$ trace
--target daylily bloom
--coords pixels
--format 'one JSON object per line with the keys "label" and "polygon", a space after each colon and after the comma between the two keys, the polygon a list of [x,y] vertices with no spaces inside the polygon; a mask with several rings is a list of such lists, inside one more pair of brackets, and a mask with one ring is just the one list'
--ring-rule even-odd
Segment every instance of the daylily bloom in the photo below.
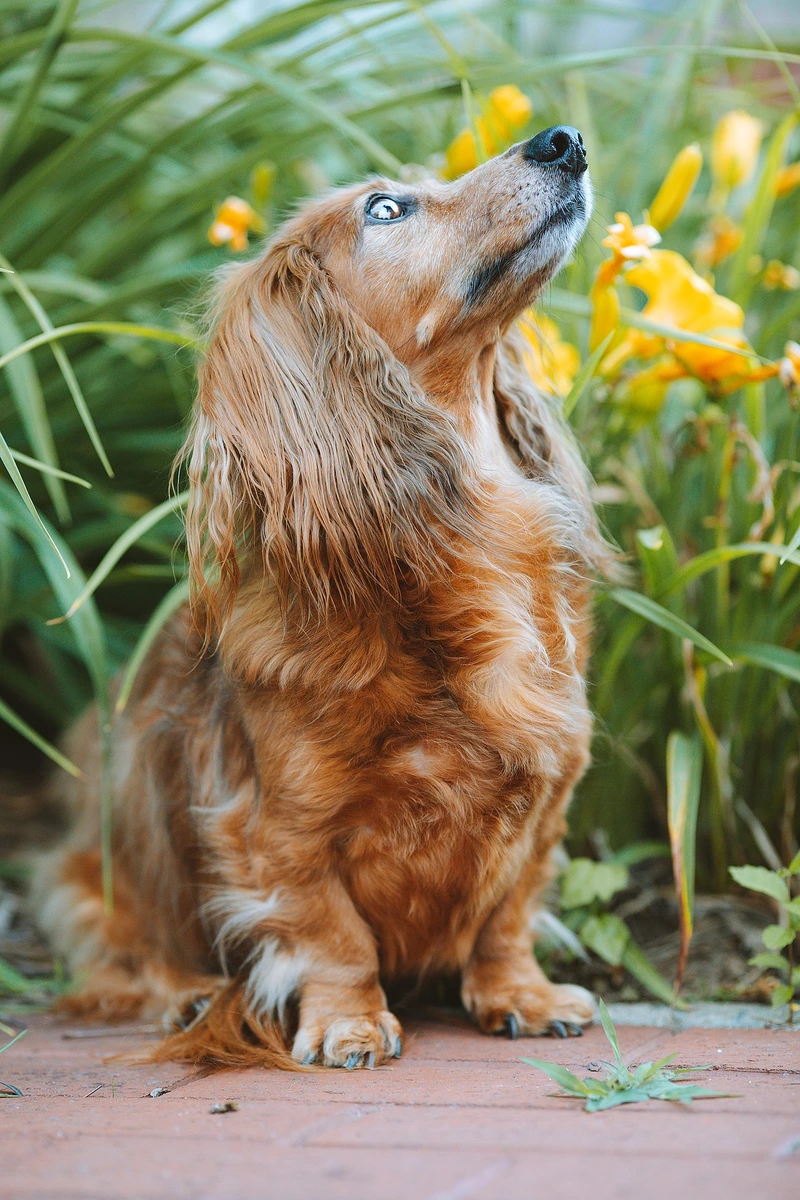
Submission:
{"label": "daylily bloom", "polygon": [[543,390],[563,397],[568,394],[580,365],[580,356],[576,346],[561,340],[560,330],[554,321],[543,314],[528,310],[520,320],[519,326],[528,343],[524,353],[524,361],[532,379]]}
{"label": "daylily bloom", "polygon": [[208,238],[212,245],[218,246],[228,243],[234,251],[241,252],[248,248],[248,231],[252,229],[259,231],[263,230],[263,222],[259,215],[247,201],[235,196],[229,196],[220,207],[213,222],[208,231]]}
{"label": "daylily bloom", "polygon": [[[647,223],[634,226],[629,215],[624,212],[617,212],[615,216],[615,223],[607,227],[608,235],[601,244],[612,249],[615,258],[629,261],[649,257],[651,247],[661,242],[661,237],[657,229]],[[624,261],[618,265],[624,265]]]}
{"label": "daylily bloom", "polygon": [[590,351],[596,349],[617,326],[621,305],[613,282],[623,269],[635,260],[645,258],[651,253],[651,247],[660,241],[660,234],[651,224],[634,225],[626,212],[617,212],[615,216],[615,223],[607,227],[608,235],[601,243],[612,250],[612,257],[600,264],[591,289],[592,315],[589,342]]}
{"label": "daylily bloom", "polygon": [[[490,157],[511,141],[515,131],[522,128],[530,118],[532,111],[531,101],[514,85],[502,85],[491,92],[482,115],[475,122],[485,157]],[[448,179],[454,179],[478,166],[479,158],[474,133],[471,128],[464,128],[446,150],[444,176]]]}
{"label": "daylily bloom", "polygon": [[797,290],[800,286],[800,272],[794,267],[776,260],[771,260],[765,267],[761,282],[763,286],[769,290],[779,289],[784,290]]}
{"label": "daylily bloom", "polygon": [[783,196],[789,193],[800,184],[800,160],[786,166],[778,172],[775,183],[775,191],[777,196]]}
{"label": "daylily bloom", "polygon": [[699,145],[694,143],[685,147],[674,159],[649,209],[649,223],[658,230],[664,230],[678,217],[694,187],[702,167],[703,157]]}
{"label": "daylily bloom", "polygon": [[[640,316],[655,323],[706,335],[741,350],[750,350],[743,332],[744,314],[739,305],[720,295],[698,275],[680,254],[666,250],[656,250],[646,259],[628,269],[625,280],[645,292],[648,301]],[[696,376],[709,385],[728,389],[775,373],[773,367],[761,368],[748,357],[722,349],[688,341],[667,340],[630,328],[621,342],[604,361],[603,372],[610,375],[629,358],[650,359],[668,349],[687,374]]]}
{"label": "daylily bloom", "polygon": [[636,372],[624,380],[621,388],[615,396],[616,400],[628,409],[646,416],[650,416],[658,412],[663,405],[669,384],[675,380],[686,376],[686,371],[672,356],[668,355],[658,359],[650,365]]}
{"label": "daylily bloom", "polygon": [[742,110],[734,110],[723,116],[718,123],[713,134],[711,154],[711,171],[718,199],[724,199],[730,191],[748,181],[755,171],[763,133],[761,122]]}

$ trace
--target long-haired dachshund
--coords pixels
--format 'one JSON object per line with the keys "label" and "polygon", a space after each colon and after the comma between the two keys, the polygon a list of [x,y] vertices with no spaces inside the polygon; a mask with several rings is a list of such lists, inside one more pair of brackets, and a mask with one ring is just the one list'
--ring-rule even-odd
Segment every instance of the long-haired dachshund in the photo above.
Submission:
{"label": "long-haired dachshund", "polygon": [[482,1032],[521,1035],[577,1033],[593,1017],[592,997],[580,987],[550,984],[532,956],[531,913],[548,879],[572,789],[587,764],[590,722],[585,693],[589,578],[608,564],[581,462],[555,406],[530,384],[514,322],[556,272],[585,229],[591,201],[583,142],[574,128],[550,128],[448,185],[374,180],[318,198],[285,224],[261,255],[222,274],[186,456],[192,486],[186,527],[195,603],[166,626],[140,672],[132,699],[115,729],[113,757],[113,912],[104,911],[101,886],[100,743],[96,711],[87,713],[67,743],[86,776],[70,798],[75,821],[67,841],[38,872],[40,919],[80,985],[64,1004],[74,1015],[163,1018],[172,1031],[162,1055],[243,1064],[371,1066],[401,1053],[401,1031],[382,986],[407,987],[430,975],[460,975],[463,1003]]}

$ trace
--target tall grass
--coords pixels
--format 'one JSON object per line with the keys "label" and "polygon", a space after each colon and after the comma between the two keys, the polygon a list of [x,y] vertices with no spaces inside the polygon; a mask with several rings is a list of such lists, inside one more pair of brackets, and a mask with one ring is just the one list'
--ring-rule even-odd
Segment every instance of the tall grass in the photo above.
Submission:
{"label": "tall grass", "polygon": [[[796,107],[800,33],[776,49],[745,8],[721,0],[691,1],[665,13],[580,0],[570,4],[388,0],[245,5],[228,0],[154,3],[134,31],[115,22],[121,8],[91,0],[0,0],[0,364],[0,456],[9,477],[0,484],[0,719],[70,769],[50,744],[92,695],[100,704],[108,745],[114,733],[107,680],[133,656],[134,667],[164,614],[185,594],[180,512],[167,499],[169,469],[192,398],[197,333],[191,316],[196,292],[229,251],[212,248],[205,235],[215,208],[230,192],[250,200],[270,226],[302,195],[376,170],[396,175],[432,163],[472,115],[464,110],[498,84],[517,83],[534,103],[530,130],[569,120],[585,134],[597,195],[597,216],[580,251],[541,303],[588,358],[589,286],[601,257],[603,229],[618,208],[640,217],[677,149],[694,140],[706,148],[716,119],[729,108],[745,108],[781,135],[733,206],[746,231],[742,250],[719,271],[716,287],[745,305],[750,340],[759,354],[773,360],[800,330],[800,291],[766,291],[749,269],[754,255],[800,265],[800,189],[778,202],[759,181],[800,148],[792,123],[780,124]],[[755,541],[788,544],[800,518],[797,410],[778,381],[755,384],[724,398],[689,378],[671,385],[664,403],[647,410],[594,374],[579,391],[571,418],[595,474],[603,520],[634,566],[632,587],[599,597],[591,698],[598,718],[594,766],[579,790],[571,836],[576,847],[598,826],[616,847],[681,828],[681,805],[697,800],[697,873],[703,886],[723,887],[728,864],[761,854],[789,857],[797,850],[799,568],[752,544],[768,492],[753,500],[753,485],[771,472],[773,506]],[[689,255],[708,218],[706,174],[665,244]],[[667,745],[674,748],[703,764],[700,786],[667,793]],[[628,288],[628,308],[641,308],[641,295]],[[83,597],[74,617],[53,624]]]}

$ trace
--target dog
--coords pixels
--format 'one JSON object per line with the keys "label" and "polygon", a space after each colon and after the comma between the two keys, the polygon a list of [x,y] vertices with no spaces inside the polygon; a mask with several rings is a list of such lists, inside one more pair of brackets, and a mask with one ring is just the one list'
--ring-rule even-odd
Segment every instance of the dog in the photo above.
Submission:
{"label": "dog", "polygon": [[590,217],[591,193],[582,138],[560,125],[513,147],[452,183],[372,180],[317,198],[284,224],[258,258],[226,268],[217,287],[186,456],[191,485],[186,528],[194,603],[171,620],[152,647],[113,734],[113,911],[103,905],[101,852],[101,741],[96,710],[90,710],[68,737],[67,749],[86,777],[72,786],[72,831],[37,872],[39,921],[79,983],[61,1006],[75,1016],[160,1019],[170,1031],[158,1055],[226,1064],[371,1067],[400,1054],[402,1032],[384,994],[434,976],[459,976],[464,1007],[485,1034],[576,1036],[593,1017],[593,998],[582,987],[550,984],[532,954],[531,919],[562,837],[570,794],[588,762],[591,723],[585,688],[591,578],[606,570],[610,553],[597,527],[584,467],[554,401],[531,385],[516,322],[574,249]]}

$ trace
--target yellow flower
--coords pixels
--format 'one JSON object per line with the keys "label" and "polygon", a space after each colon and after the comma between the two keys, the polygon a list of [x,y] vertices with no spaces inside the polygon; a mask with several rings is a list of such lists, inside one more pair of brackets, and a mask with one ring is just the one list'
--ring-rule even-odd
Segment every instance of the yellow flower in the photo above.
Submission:
{"label": "yellow flower", "polygon": [[760,121],[741,110],[733,110],[720,119],[713,134],[711,154],[711,169],[716,191],[722,197],[751,178],[756,167],[762,136],[762,126]]}
{"label": "yellow flower", "polygon": [[788,390],[793,392],[800,389],[800,345],[793,341],[787,341],[784,350],[784,356],[780,361],[778,368],[778,374],[781,381]]}
{"label": "yellow flower", "polygon": [[528,97],[515,85],[504,85],[495,89],[490,93],[488,106],[489,110],[488,115],[489,119],[494,121],[505,137],[510,138],[513,131],[524,126],[532,116],[532,105]]}
{"label": "yellow flower", "polygon": [[515,132],[526,124],[532,113],[531,101],[514,85],[503,85],[493,90],[490,94],[482,116],[478,117],[475,123],[483,153],[479,156],[473,129],[466,128],[460,132],[445,151],[445,161],[444,178],[452,180],[478,166],[479,157],[491,157],[512,140]]}
{"label": "yellow flower", "polygon": [[714,215],[709,223],[706,233],[699,239],[696,249],[696,259],[698,267],[706,270],[717,266],[732,254],[739,246],[743,239],[742,228],[723,211]]}
{"label": "yellow flower", "polygon": [[[742,330],[745,315],[739,305],[715,292],[713,288],[697,274],[682,256],[673,251],[656,250],[646,259],[628,269],[625,280],[645,292],[648,302],[640,315],[652,322],[706,335],[741,349],[749,349]],[[662,338],[631,329],[603,363],[604,373],[611,373],[630,357],[651,358],[663,351],[665,345],[685,371],[712,385],[755,378],[756,370],[750,360],[738,354],[692,342],[665,342]]]}
{"label": "yellow flower", "polygon": [[776,178],[775,187],[776,195],[780,197],[789,193],[800,184],[800,159],[780,170]]}
{"label": "yellow flower", "polygon": [[561,340],[560,331],[556,323],[545,315],[528,310],[520,321],[519,326],[528,343],[524,353],[524,361],[531,377],[542,390],[564,397],[568,394],[580,365],[580,357],[576,346]]}
{"label": "yellow flower", "polygon": [[213,222],[208,231],[208,239],[212,245],[218,246],[228,243],[234,251],[240,252],[246,250],[248,245],[248,230],[259,231],[263,229],[263,222],[256,211],[244,200],[235,196],[229,196],[220,207]]}
{"label": "yellow flower", "polygon": [[800,286],[800,272],[795,267],[783,263],[778,260],[771,260],[766,266],[761,282],[763,286],[769,290],[779,289],[784,290],[797,290]]}
{"label": "yellow flower", "polygon": [[[615,258],[623,260],[631,260],[645,258],[650,254],[650,248],[660,242],[661,238],[656,228],[649,224],[633,226],[630,216],[624,212],[617,212],[615,216],[615,223],[607,227],[608,235],[601,244],[612,249]],[[620,261],[620,269],[625,261]]]}
{"label": "yellow flower", "polygon": [[591,351],[595,350],[616,327],[619,319],[620,304],[614,281],[623,269],[632,261],[647,257],[651,251],[651,247],[661,240],[657,230],[648,224],[633,226],[630,216],[624,212],[617,212],[614,224],[607,227],[608,235],[601,243],[612,250],[612,257],[601,263],[597,271],[590,293],[592,312],[589,345]]}
{"label": "yellow flower", "polygon": [[649,211],[649,223],[658,230],[664,230],[678,217],[694,187],[702,167],[703,157],[699,145],[693,143],[680,151],[673,161],[653,201]]}

